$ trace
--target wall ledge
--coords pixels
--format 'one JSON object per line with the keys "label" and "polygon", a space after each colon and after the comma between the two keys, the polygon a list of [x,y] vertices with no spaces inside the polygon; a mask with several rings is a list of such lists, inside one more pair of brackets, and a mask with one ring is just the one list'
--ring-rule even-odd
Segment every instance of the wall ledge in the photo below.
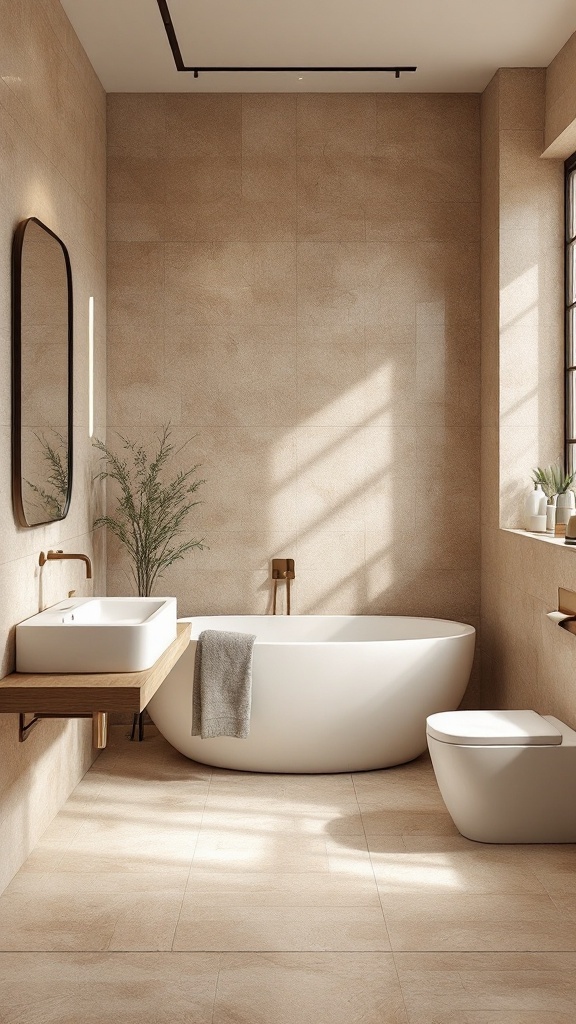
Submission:
{"label": "wall ledge", "polygon": [[500,528],[505,532],[531,539],[537,542],[542,542],[560,547],[567,551],[576,552],[576,545],[569,545],[565,544],[564,538],[545,534],[535,533],[522,529],[518,529]]}

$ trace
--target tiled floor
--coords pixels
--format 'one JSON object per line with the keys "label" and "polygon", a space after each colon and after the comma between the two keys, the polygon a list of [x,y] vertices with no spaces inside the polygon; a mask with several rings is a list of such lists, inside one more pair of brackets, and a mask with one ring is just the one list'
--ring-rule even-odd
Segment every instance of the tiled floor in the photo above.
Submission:
{"label": "tiled floor", "polygon": [[0,1024],[90,1024],[109,1020],[119,1024],[562,1024],[576,1021],[576,846],[499,847],[474,844],[460,837],[445,810],[427,758],[394,769],[351,776],[263,776],[215,770],[187,761],[156,735],[131,745],[119,728],[110,747],[99,758],[0,899]]}

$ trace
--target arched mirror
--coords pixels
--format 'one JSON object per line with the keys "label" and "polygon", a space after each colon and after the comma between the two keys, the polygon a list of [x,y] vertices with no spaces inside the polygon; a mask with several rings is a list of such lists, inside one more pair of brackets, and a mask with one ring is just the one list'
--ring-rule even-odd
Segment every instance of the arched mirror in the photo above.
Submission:
{"label": "arched mirror", "polygon": [[73,311],[71,267],[67,248],[57,235],[34,217],[21,222],[15,232],[12,257],[13,285],[12,305],[13,351],[12,442],[13,497],[16,516],[20,525],[29,527],[64,519],[69,509],[72,481],[72,401]]}

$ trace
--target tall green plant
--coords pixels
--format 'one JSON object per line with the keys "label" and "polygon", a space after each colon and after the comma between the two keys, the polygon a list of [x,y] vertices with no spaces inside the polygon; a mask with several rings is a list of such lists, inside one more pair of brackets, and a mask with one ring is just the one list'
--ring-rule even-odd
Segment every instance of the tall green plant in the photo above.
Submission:
{"label": "tall green plant", "polygon": [[95,475],[98,480],[111,479],[118,485],[115,513],[99,517],[94,523],[95,527],[106,526],[120,541],[129,553],[133,578],[140,596],[150,596],[157,580],[161,578],[169,566],[195,548],[201,550],[205,547],[203,540],[178,540],[185,532],[185,523],[192,509],[201,502],[189,500],[205,481],[196,478],[197,464],[165,482],[163,478],[168,460],[182,451],[191,440],[176,450],[171,440],[170,424],[164,426],[155,452],[150,456],[142,445],[119,435],[126,457],[119,455],[98,438],[93,443],[106,467]]}

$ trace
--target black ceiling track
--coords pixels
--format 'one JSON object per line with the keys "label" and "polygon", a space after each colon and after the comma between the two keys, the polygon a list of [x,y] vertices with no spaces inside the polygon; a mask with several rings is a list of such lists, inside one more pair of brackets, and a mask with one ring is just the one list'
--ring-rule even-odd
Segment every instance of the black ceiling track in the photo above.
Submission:
{"label": "black ceiling track", "polygon": [[217,66],[187,66],[184,62],[174,26],[168,6],[168,0],[157,0],[158,5],[175,62],[176,69],[180,72],[192,72],[196,79],[200,72],[389,72],[394,74],[397,80],[403,72],[413,72],[417,70],[416,66],[393,66],[335,67],[283,67],[235,66],[231,67]]}

